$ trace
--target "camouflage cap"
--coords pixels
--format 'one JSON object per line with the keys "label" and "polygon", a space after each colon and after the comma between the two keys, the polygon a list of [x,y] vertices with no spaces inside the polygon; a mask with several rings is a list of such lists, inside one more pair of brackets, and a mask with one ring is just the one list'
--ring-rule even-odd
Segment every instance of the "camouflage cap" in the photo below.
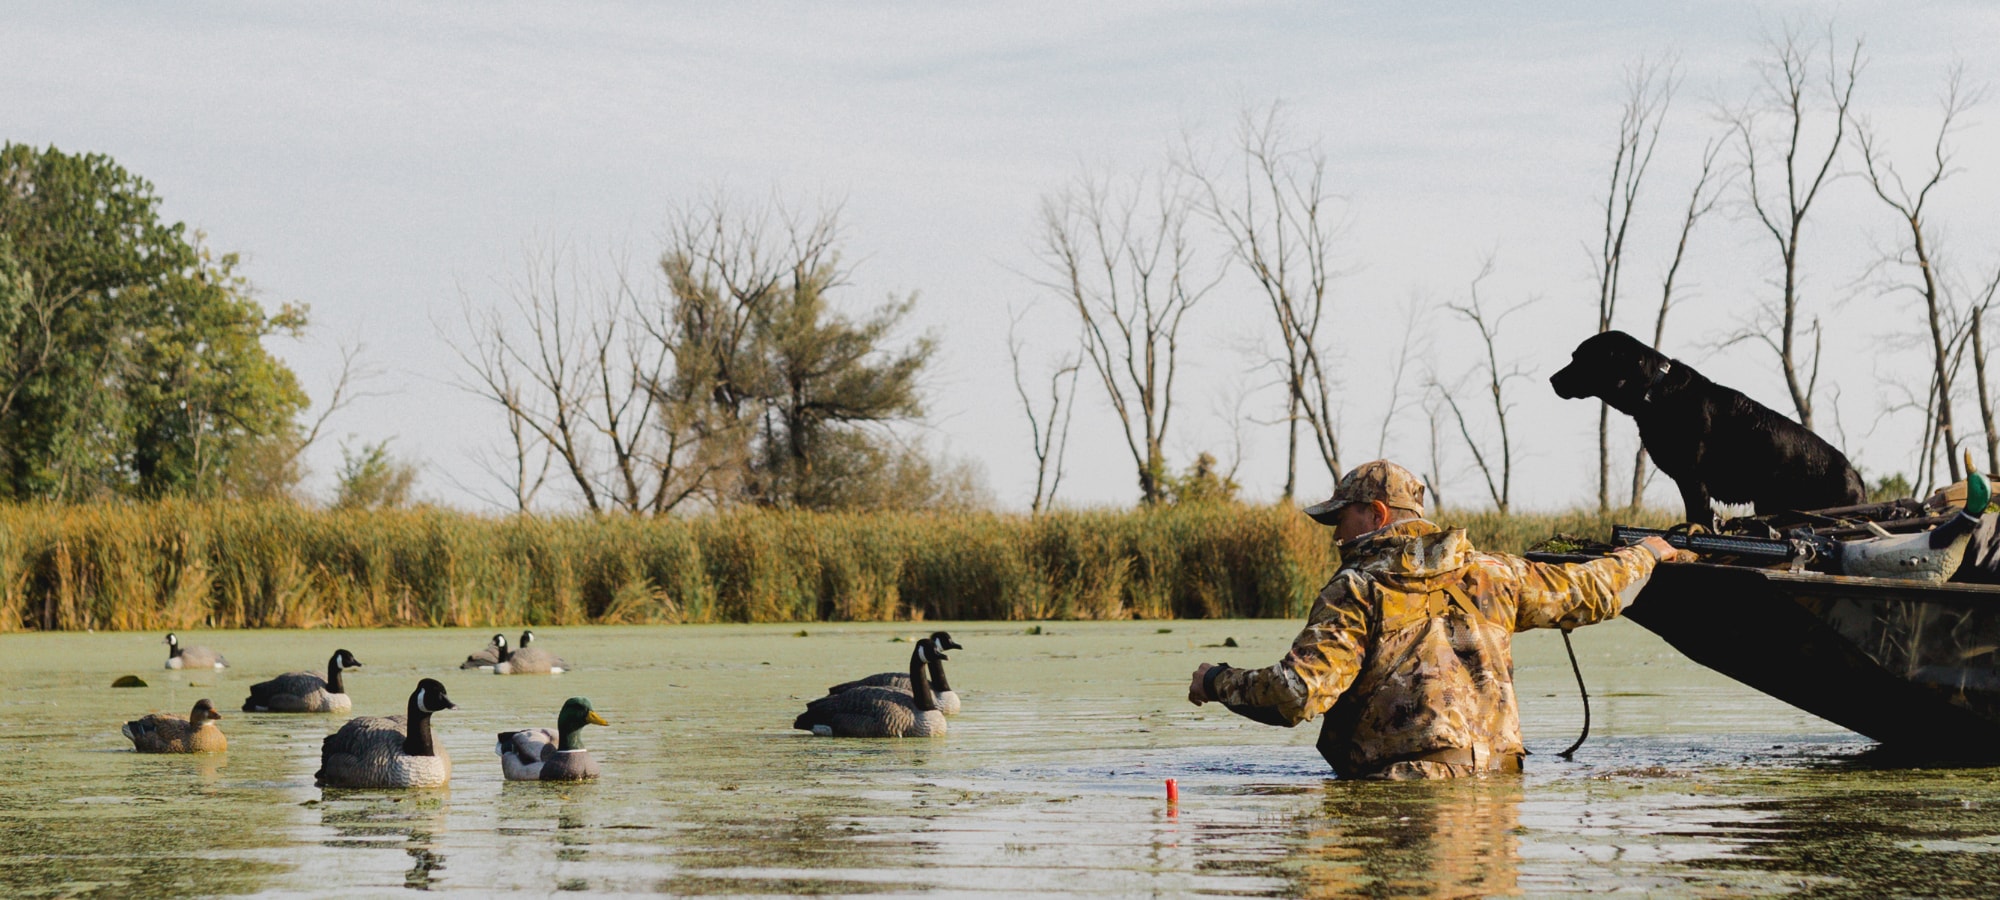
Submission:
{"label": "camouflage cap", "polygon": [[1304,512],[1316,521],[1328,525],[1337,525],[1337,513],[1341,507],[1353,502],[1380,501],[1389,507],[1422,514],[1425,488],[1420,479],[1405,468],[1386,460],[1376,460],[1359,465],[1342,477],[1330,499],[1306,508]]}

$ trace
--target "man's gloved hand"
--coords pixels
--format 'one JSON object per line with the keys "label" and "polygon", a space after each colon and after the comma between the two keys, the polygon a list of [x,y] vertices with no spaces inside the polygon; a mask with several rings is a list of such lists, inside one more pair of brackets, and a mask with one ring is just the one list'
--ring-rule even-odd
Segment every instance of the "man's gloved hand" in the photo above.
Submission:
{"label": "man's gloved hand", "polygon": [[1199,706],[1212,699],[1206,696],[1204,683],[1207,673],[1216,666],[1210,663],[1202,663],[1194,670],[1188,694],[1189,701],[1193,704]]}
{"label": "man's gloved hand", "polygon": [[1700,557],[1692,551],[1675,548],[1660,536],[1649,536],[1634,546],[1644,549],[1653,554],[1661,563],[1698,562]]}

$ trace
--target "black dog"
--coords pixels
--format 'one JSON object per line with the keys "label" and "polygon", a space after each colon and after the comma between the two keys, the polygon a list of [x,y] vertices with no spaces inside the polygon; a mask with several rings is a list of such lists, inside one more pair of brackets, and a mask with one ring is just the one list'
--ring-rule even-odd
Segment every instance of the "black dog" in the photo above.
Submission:
{"label": "black dog", "polygon": [[1568,399],[1597,397],[1636,420],[1643,445],[1657,466],[1676,481],[1685,503],[1687,521],[1708,526],[1716,523],[1710,500],[1753,503],[1758,514],[1859,504],[1867,499],[1862,478],[1841,452],[1806,428],[1737,391],[1712,382],[1678,360],[1671,359],[1621,331],[1609,331],[1587,338],[1573,351],[1571,363],[1549,379],[1557,395]]}

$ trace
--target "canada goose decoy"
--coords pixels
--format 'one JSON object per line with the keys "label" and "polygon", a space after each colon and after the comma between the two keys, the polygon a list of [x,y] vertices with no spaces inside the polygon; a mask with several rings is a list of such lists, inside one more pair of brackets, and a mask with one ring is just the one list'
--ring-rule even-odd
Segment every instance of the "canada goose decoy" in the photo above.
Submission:
{"label": "canada goose decoy", "polygon": [[306,671],[294,671],[251,686],[249,695],[241,708],[247,712],[301,712],[320,713],[343,712],[351,708],[351,700],[345,692],[342,677],[343,669],[361,667],[361,663],[346,649],[338,649],[329,660],[325,677]]}
{"label": "canada goose decoy", "polygon": [[587,698],[573,697],[567,700],[559,713],[557,729],[538,728],[499,733],[496,751],[501,757],[505,779],[511,781],[580,781],[599,777],[599,767],[582,743],[581,732],[586,725],[608,726],[608,722],[598,715]]}
{"label": "canada goose decoy", "polygon": [[810,702],[805,712],[796,718],[793,727],[822,736],[849,737],[942,737],[947,729],[945,717],[939,710],[929,682],[928,665],[933,652],[929,638],[918,642],[912,653],[909,673],[911,691],[905,692],[883,687],[859,687],[826,696]]}
{"label": "canada goose decoy", "polygon": [[444,686],[434,679],[423,678],[409,697],[406,715],[354,718],[323,740],[320,769],[315,773],[316,785],[334,787],[377,788],[438,787],[449,783],[451,764],[448,754],[434,742],[429,719],[434,712],[456,708],[447,696]]}
{"label": "canada goose decoy", "polygon": [[197,700],[188,718],[167,714],[153,714],[123,724],[121,733],[131,740],[137,753],[186,753],[227,751],[227,739],[214,723],[222,718],[208,698]]}
{"label": "canada goose decoy", "polygon": [[502,660],[507,647],[507,640],[504,634],[495,633],[489,644],[476,653],[469,655],[461,665],[461,669],[490,669]]}
{"label": "canada goose decoy", "polygon": [[165,665],[166,669],[223,669],[227,667],[227,661],[221,654],[202,646],[181,646],[175,633],[168,633],[164,639],[170,650]]}
{"label": "canada goose decoy", "polygon": [[532,631],[524,630],[521,636],[519,647],[511,651],[501,648],[501,659],[493,668],[494,674],[559,674],[571,668],[570,664],[552,653],[541,648],[528,646],[535,640]]}
{"label": "canada goose decoy", "polygon": [[[942,651],[948,649],[964,649],[946,632],[939,631],[922,640],[931,642],[931,654],[928,671],[938,709],[947,716],[958,715],[962,706],[959,696],[949,685],[943,665],[947,658]],[[908,674],[901,672],[885,672],[828,688],[828,695],[842,693],[859,687],[883,687],[910,693],[911,682]]]}

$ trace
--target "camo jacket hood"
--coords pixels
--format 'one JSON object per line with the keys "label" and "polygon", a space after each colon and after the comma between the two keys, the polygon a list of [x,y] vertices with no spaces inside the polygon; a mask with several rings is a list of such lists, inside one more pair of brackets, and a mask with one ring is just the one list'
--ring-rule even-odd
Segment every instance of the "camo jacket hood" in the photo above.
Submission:
{"label": "camo jacket hood", "polygon": [[1210,695],[1246,717],[1288,727],[1325,714],[1319,750],[1342,777],[1377,776],[1390,767],[1438,775],[1453,767],[1414,760],[1437,751],[1464,751],[1482,768],[1497,755],[1522,753],[1511,654],[1511,634],[1530,627],[1576,627],[1615,617],[1648,579],[1656,561],[1650,552],[1629,547],[1587,564],[1552,565],[1474,549],[1462,529],[1445,529],[1425,520],[1405,520],[1342,545],[1342,565],[1318,596],[1305,626],[1282,661],[1262,669],[1224,669],[1210,676]]}
{"label": "camo jacket hood", "polygon": [[1395,523],[1341,544],[1340,550],[1341,569],[1351,568],[1417,590],[1430,590],[1465,567],[1474,551],[1464,529],[1444,529],[1426,520],[1416,519]]}

